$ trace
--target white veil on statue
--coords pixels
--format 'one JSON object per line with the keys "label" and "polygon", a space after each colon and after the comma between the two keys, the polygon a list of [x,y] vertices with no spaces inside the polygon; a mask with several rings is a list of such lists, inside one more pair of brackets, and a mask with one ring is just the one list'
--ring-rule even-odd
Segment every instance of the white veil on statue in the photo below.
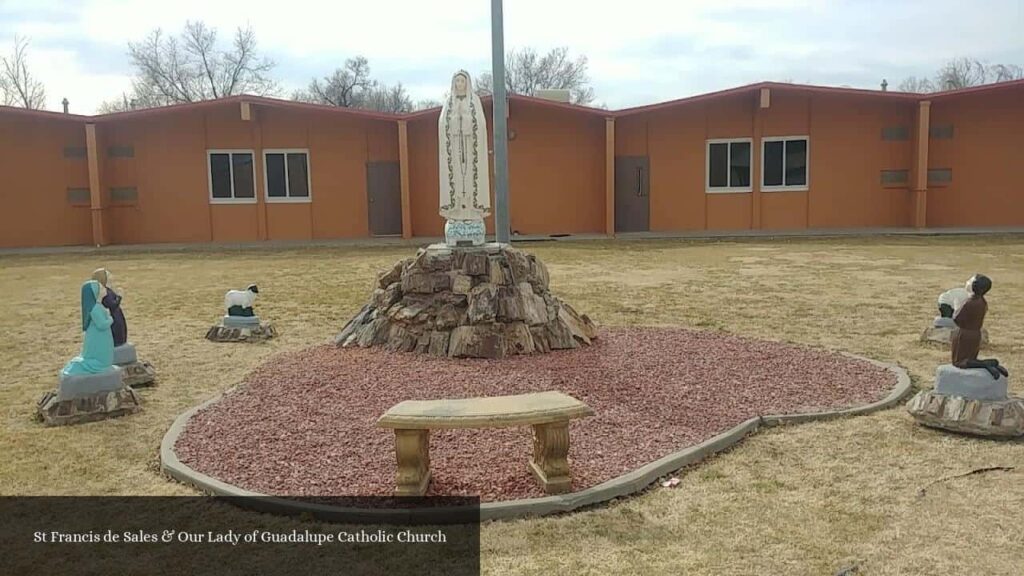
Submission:
{"label": "white veil on statue", "polygon": [[449,220],[481,220],[490,214],[489,164],[486,119],[480,97],[474,92],[471,78],[468,72],[461,70],[452,76],[451,89],[442,108],[438,124],[439,144],[439,164],[440,215]]}

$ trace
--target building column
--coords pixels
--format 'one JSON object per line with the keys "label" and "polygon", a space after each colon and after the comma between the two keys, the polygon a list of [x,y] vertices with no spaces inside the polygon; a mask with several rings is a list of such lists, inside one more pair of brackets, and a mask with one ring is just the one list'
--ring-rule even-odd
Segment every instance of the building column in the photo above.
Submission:
{"label": "building column", "polygon": [[[257,238],[264,241],[269,240],[268,209],[266,198],[266,183],[264,179],[262,131],[253,106],[248,102],[242,101],[240,107],[240,116],[241,120],[250,124],[251,141],[254,145],[253,157],[254,175],[253,185],[257,212]],[[312,216],[309,223],[312,231]],[[211,219],[211,228],[213,223]]]}
{"label": "building column", "polygon": [[930,118],[930,101],[921,101],[917,113],[917,132],[915,142],[915,154],[916,162],[913,195],[913,224],[915,228],[927,228],[927,191],[929,156]]}
{"label": "building column", "polygon": [[413,237],[411,214],[410,179],[409,168],[408,138],[407,120],[398,120],[398,127],[399,158],[400,168],[401,209],[402,225],[402,239],[409,239]]}
{"label": "building column", "polygon": [[752,204],[751,223],[751,229],[757,230],[762,228],[761,193],[761,166],[763,162],[761,140],[763,131],[762,124],[763,111],[770,107],[770,88],[760,88],[758,105],[754,108],[752,132],[751,159],[751,200]]}
{"label": "building column", "polygon": [[605,233],[609,236],[615,236],[615,118],[606,118],[606,183],[605,192],[606,210]]}
{"label": "building column", "polygon": [[105,218],[102,188],[102,178],[97,141],[96,128],[95,124],[91,123],[85,125],[86,134],[87,155],[89,179],[90,199],[93,243],[97,246],[102,246],[108,244],[108,237]]}

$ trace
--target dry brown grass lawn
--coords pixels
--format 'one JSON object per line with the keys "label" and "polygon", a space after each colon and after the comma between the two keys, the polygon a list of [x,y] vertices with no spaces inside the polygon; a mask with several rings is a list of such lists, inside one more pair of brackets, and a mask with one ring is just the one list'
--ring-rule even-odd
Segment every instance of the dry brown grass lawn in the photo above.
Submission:
{"label": "dry brown grass lawn", "polygon": [[[195,492],[159,475],[157,446],[176,415],[240,381],[244,374],[277,353],[328,341],[365,300],[373,274],[410,253],[410,247],[339,248],[0,256],[0,318],[4,318],[3,359],[0,494],[120,494],[183,495]],[[483,566],[487,574],[552,574],[823,575],[855,562],[863,575],[1020,574],[1024,571],[1024,534],[1020,523],[1024,491],[1024,442],[997,442],[950,435],[916,427],[902,408],[870,416],[762,431],[732,450],[683,473],[679,487],[652,491],[603,507],[560,517],[487,524],[482,535]],[[682,325],[841,349],[903,364],[918,384],[930,387],[934,367],[946,358],[946,351],[919,344],[918,335],[934,315],[936,295],[981,270],[995,279],[987,325],[994,345],[985,353],[1008,365],[1018,394],[1024,372],[1024,239],[1009,237],[919,238],[722,242],[645,241],[523,244],[548,263],[555,291],[605,325]],[[110,268],[123,289],[131,339],[159,371],[159,387],[143,391],[143,414],[77,427],[45,429],[30,419],[37,398],[55,385],[57,371],[81,346],[76,328],[78,285],[99,265]],[[260,313],[277,324],[281,337],[265,345],[215,345],[202,336],[218,315],[224,290],[251,282],[261,286]],[[1016,466],[1012,472],[994,472],[938,483],[918,498],[918,488],[936,479],[986,466]]]}

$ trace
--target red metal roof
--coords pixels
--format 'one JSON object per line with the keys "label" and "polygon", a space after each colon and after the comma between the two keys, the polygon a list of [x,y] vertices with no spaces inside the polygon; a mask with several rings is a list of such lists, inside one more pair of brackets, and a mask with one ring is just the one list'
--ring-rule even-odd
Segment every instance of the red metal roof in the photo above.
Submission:
{"label": "red metal roof", "polygon": [[92,117],[45,110],[37,110],[13,107],[5,106],[0,106],[0,115],[5,114],[11,114],[19,116],[33,117],[51,119],[79,121],[87,121]]}
{"label": "red metal roof", "polygon": [[922,100],[943,100],[952,97],[1010,88],[1017,87],[1024,87],[1024,79],[1019,79],[1010,81],[996,83],[942,92],[923,95]]}
{"label": "red metal roof", "polygon": [[934,93],[915,93],[821,86],[772,82],[762,82],[705,94],[698,95],[670,101],[618,110],[614,112],[614,116],[625,116],[645,112],[650,112],[682,105],[700,102],[716,98],[756,91],[765,88],[787,91],[801,91],[821,94],[852,95],[870,97],[887,98],[893,100],[912,101],[916,102],[940,100],[968,94],[1001,90],[1016,86],[1024,85],[1024,79]]}
{"label": "red metal roof", "polygon": [[763,88],[775,89],[789,91],[800,91],[827,94],[845,94],[913,101],[921,99],[921,94],[875,90],[830,87],[772,82],[760,82],[754,84],[708,93],[660,103],[617,110],[614,116],[626,116],[646,112],[652,112],[682,105],[692,104],[734,95],[758,91]]}
{"label": "red metal roof", "polygon": [[[925,101],[944,100],[959,96],[1024,86],[1024,79],[943,92],[924,94],[771,82],[763,82],[652,104],[616,110],[608,110],[515,94],[508,95],[510,103],[516,101],[529,104],[608,117],[627,116],[647,112],[651,112],[728,96],[752,92],[765,88],[784,91],[799,91],[823,94],[850,95],[906,101]],[[91,122],[106,122],[116,120],[141,118],[165,114],[247,102],[255,105],[321,112],[385,121],[411,120],[430,116],[439,113],[440,107],[403,114],[395,114],[251,95],[238,95],[220,99],[96,115],[92,116],[0,106],[0,113],[49,119]],[[482,99],[489,102],[492,97],[486,96]]]}
{"label": "red metal roof", "polygon": [[381,120],[395,120],[401,117],[398,115],[360,109],[350,108],[280,99],[260,96],[244,95],[238,95],[225,98],[127,111],[103,114],[91,117],[97,121],[106,121],[139,118],[174,112],[188,111],[226,105],[237,105],[243,102],[264,106],[278,107],[332,113]]}
{"label": "red metal roof", "polygon": [[519,101],[554,108],[569,110],[603,116],[611,116],[615,113],[609,110],[577,104],[561,102],[538,97],[513,94],[509,96],[510,100]]}
{"label": "red metal roof", "polygon": [[[607,110],[580,105],[560,102],[536,97],[514,94],[509,94],[507,99],[511,102],[516,101],[554,108],[594,114],[605,116],[611,116],[615,113]],[[439,113],[441,106],[417,111],[403,115],[401,119],[406,119],[411,120],[433,115]],[[488,95],[480,97],[483,102],[491,102],[492,96]]]}

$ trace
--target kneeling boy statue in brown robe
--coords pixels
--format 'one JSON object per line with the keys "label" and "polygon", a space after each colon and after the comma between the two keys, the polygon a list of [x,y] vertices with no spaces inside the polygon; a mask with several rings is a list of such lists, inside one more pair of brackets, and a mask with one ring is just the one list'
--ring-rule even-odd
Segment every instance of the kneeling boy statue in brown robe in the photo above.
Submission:
{"label": "kneeling boy statue in brown robe", "polygon": [[987,370],[995,380],[1001,376],[1008,376],[1007,370],[995,359],[978,360],[978,354],[982,338],[981,331],[988,304],[983,296],[991,289],[992,283],[989,278],[981,274],[975,274],[965,285],[970,294],[969,298],[955,314],[954,319],[956,326],[952,334],[951,347],[952,365],[962,369],[981,368]]}

